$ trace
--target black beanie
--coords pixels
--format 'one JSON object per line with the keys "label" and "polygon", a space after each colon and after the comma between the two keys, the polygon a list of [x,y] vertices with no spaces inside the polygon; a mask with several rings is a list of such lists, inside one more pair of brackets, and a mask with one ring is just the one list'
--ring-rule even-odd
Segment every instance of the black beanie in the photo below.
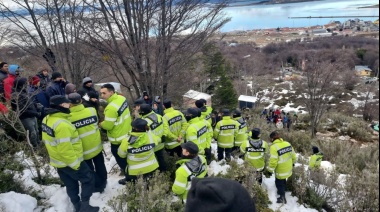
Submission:
{"label": "black beanie", "polygon": [[314,154],[319,153],[319,148],[315,146],[312,147],[313,153]]}
{"label": "black beanie", "polygon": [[53,72],[52,75],[51,79],[54,80],[58,78],[62,77],[62,74],[58,72]]}
{"label": "black beanie", "polygon": [[172,107],[172,102],[169,100],[165,100],[163,103],[164,107],[167,109]]}
{"label": "black beanie", "polygon": [[242,185],[235,181],[226,179],[218,178],[205,178],[201,179],[197,178],[192,178],[191,189],[189,190],[186,205],[185,212],[201,212],[205,211],[210,212],[256,212],[255,205],[253,200],[250,196],[248,192]]}
{"label": "black beanie", "polygon": [[204,105],[203,101],[199,100],[198,99],[195,103],[196,107],[198,108],[202,108]]}

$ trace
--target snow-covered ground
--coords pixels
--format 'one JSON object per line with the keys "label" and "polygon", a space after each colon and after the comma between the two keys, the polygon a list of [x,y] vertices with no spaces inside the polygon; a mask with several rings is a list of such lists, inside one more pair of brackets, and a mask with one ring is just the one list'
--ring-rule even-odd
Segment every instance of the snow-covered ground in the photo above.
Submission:
{"label": "snow-covered ground", "polygon": [[[37,205],[37,201],[35,198],[28,195],[11,192],[0,194],[0,211],[9,212],[38,212],[42,211],[51,212],[70,212],[74,210],[66,192],[65,188],[58,185],[43,186],[36,183],[32,180],[36,174],[32,167],[32,169],[25,169],[22,175],[15,175],[16,178],[22,181],[25,187],[34,189],[43,199],[44,205]],[[117,167],[116,162],[110,151],[109,144],[105,144],[106,158],[106,166],[108,171],[115,174],[109,174],[107,186],[104,193],[94,193],[89,203],[94,206],[98,206],[102,209],[111,209],[107,206],[107,202],[114,197],[118,195],[123,186],[119,185],[118,180],[122,178],[116,173],[110,170]],[[296,197],[291,196],[290,192],[286,192],[287,204],[276,204],[277,196],[275,184],[275,178],[273,174],[272,177],[263,179],[263,187],[267,190],[269,199],[272,203],[269,207],[274,210],[294,212],[317,212],[317,210],[311,209],[299,204]],[[230,166],[223,161],[219,162],[213,161],[209,167],[209,175],[211,176],[220,173],[225,173]],[[334,165],[326,161],[322,161],[322,167],[326,170],[330,170],[334,169]],[[30,166],[32,164],[30,159],[24,159],[24,165]],[[55,177],[59,177],[52,167],[51,170],[51,174]],[[216,154],[216,144],[212,144],[213,154]],[[240,159],[237,159],[238,164],[242,164],[244,160]],[[18,153],[16,157],[20,157],[23,153]],[[297,164],[295,165],[299,166],[302,164]]]}

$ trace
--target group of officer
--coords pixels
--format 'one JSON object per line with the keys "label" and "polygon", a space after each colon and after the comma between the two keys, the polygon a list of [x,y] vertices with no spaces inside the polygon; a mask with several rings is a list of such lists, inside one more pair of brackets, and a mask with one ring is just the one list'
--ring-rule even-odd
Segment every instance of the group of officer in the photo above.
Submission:
{"label": "group of officer", "polygon": [[[104,84],[100,91],[101,97],[108,103],[104,111],[104,120],[100,122],[96,110],[90,107],[84,108],[81,95],[74,93],[66,96],[53,96],[50,100],[50,108],[45,111],[47,115],[42,122],[43,139],[50,157],[50,164],[57,168],[59,176],[66,186],[68,195],[76,211],[98,211],[99,207],[94,207],[89,204],[89,200],[93,192],[103,192],[107,184],[107,171],[104,164],[103,149],[100,133],[100,129],[107,131],[107,137],[111,144],[111,151],[125,177],[118,182],[124,185],[128,182],[136,180],[139,174],[148,179],[155,170],[166,171],[164,156],[165,152],[181,157],[177,163],[178,167],[172,188],[173,192],[181,197],[185,201],[193,178],[203,178],[207,176],[208,166],[211,161],[211,143],[213,137],[217,143],[218,160],[230,160],[232,151],[236,150],[241,152],[246,160],[261,174],[264,170],[276,174],[276,183],[279,197],[277,203],[286,203],[285,194],[285,187],[286,179],[292,175],[292,169],[296,159],[295,153],[291,145],[280,137],[278,132],[271,133],[270,137],[273,143],[269,150],[267,142],[260,139],[260,129],[256,128],[249,132],[247,126],[239,110],[233,111],[232,116],[228,109],[222,110],[223,118],[216,125],[214,129],[211,125],[211,107],[207,106],[205,100],[199,100],[195,102],[195,107],[190,108],[183,113],[173,108],[170,100],[163,101],[164,113],[163,117],[152,110],[152,106],[139,99],[134,102],[134,109],[137,113],[131,115],[130,108],[126,98],[116,93],[114,87],[110,84]],[[265,167],[268,150],[270,154],[269,166]],[[79,198],[79,186],[78,181],[82,183],[82,191]],[[258,182],[262,182],[261,176]]]}

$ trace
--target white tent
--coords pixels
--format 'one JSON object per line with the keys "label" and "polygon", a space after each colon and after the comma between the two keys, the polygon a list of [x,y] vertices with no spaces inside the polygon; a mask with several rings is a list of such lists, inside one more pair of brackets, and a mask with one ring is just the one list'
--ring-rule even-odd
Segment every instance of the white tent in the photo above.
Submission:
{"label": "white tent", "polygon": [[257,100],[257,97],[252,96],[240,95],[238,99],[239,103],[239,107],[242,109],[247,108],[252,108],[254,107]]}

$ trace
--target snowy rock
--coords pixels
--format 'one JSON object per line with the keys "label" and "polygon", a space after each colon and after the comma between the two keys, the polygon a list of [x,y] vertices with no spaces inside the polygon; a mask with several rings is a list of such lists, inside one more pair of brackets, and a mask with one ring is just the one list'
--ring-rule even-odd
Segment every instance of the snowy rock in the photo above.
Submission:
{"label": "snowy rock", "polygon": [[338,139],[342,141],[346,141],[350,140],[350,137],[348,136],[339,136],[339,138]]}
{"label": "snowy rock", "polygon": [[0,209],[5,209],[6,212],[33,212],[34,210],[37,206],[37,200],[29,195],[16,193],[12,191],[7,193],[0,194]]}

